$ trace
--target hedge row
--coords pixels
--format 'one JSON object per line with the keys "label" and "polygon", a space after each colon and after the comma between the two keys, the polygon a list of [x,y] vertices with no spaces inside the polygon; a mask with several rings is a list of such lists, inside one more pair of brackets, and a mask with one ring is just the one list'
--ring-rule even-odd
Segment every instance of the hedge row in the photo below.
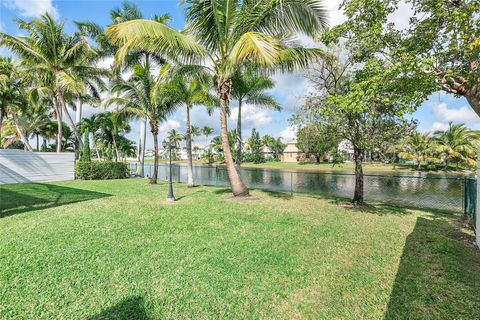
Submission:
{"label": "hedge row", "polygon": [[120,179],[127,178],[129,170],[127,164],[122,162],[112,162],[108,161],[106,162],[94,161],[90,162],[84,161],[78,161],[75,166],[76,178],[84,180],[95,180],[116,179]]}

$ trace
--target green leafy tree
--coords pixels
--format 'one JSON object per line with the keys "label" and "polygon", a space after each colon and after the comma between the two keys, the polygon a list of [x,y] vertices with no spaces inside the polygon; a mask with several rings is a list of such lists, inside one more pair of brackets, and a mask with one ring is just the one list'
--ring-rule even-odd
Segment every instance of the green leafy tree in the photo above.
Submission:
{"label": "green leafy tree", "polygon": [[187,23],[185,32],[192,36],[194,40],[164,24],[153,21],[143,20],[128,21],[108,28],[107,34],[114,42],[122,46],[116,55],[117,61],[123,61],[131,49],[144,50],[165,54],[187,62],[206,62],[200,66],[188,66],[190,70],[199,68],[206,69],[215,76],[217,87],[217,94],[220,101],[220,127],[226,166],[232,191],[235,196],[245,196],[249,194],[234,164],[228,139],[227,117],[232,91],[232,80],[236,71],[247,62],[257,65],[260,70],[269,71],[277,70],[288,71],[306,67],[312,60],[320,58],[324,53],[318,49],[306,49],[291,44],[291,35],[302,33],[309,36],[317,36],[326,26],[326,12],[321,0],[275,1],[244,1],[216,0],[207,2],[199,0],[184,0]]}
{"label": "green leafy tree", "polygon": [[319,162],[321,158],[327,156],[335,150],[336,150],[340,142],[339,137],[332,127],[323,123],[312,123],[299,129],[297,133],[297,146],[306,156],[308,158],[312,155],[316,156],[316,161]]}
{"label": "green leafy tree", "polygon": [[405,30],[397,30],[388,18],[398,9],[401,0],[346,0],[342,5],[348,20],[335,28],[328,34],[327,41],[337,41],[341,38],[347,38],[346,45],[354,50],[353,56],[360,62],[373,55],[383,56],[384,63],[384,76],[382,81],[395,83],[395,87],[410,91],[423,99],[434,92],[442,90],[458,97],[465,97],[474,111],[480,116],[480,65],[479,61],[480,43],[480,26],[479,22],[480,8],[478,0],[454,0],[450,1],[428,0],[407,1],[412,7],[412,16],[403,18],[410,23]]}
{"label": "green leafy tree", "polygon": [[251,136],[248,140],[248,144],[249,150],[248,160],[256,164],[265,162],[265,158],[263,152],[263,145],[261,137],[260,139],[260,135],[258,132],[255,128],[252,128]]}

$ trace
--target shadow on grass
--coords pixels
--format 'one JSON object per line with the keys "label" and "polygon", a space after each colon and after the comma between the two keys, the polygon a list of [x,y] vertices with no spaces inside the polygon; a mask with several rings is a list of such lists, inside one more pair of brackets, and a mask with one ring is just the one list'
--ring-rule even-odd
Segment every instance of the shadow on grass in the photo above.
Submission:
{"label": "shadow on grass", "polygon": [[32,183],[26,184],[13,184],[0,186],[0,218],[31,211],[49,208],[78,202],[107,197],[111,196],[110,194],[61,186],[50,184]]}
{"label": "shadow on grass", "polygon": [[480,319],[480,251],[473,244],[473,236],[466,234],[450,219],[435,216],[431,219],[419,217],[411,234],[407,237],[393,288],[385,315],[385,319]]}
{"label": "shadow on grass", "polygon": [[90,320],[145,320],[149,319],[144,306],[144,299],[139,296],[134,296],[123,300],[115,305],[105,310],[100,313],[86,319]]}

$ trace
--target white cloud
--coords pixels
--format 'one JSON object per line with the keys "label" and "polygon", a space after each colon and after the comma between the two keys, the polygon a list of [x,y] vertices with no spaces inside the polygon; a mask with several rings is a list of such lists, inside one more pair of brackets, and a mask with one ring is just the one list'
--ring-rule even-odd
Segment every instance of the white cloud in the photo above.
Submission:
{"label": "white cloud", "polygon": [[478,120],[478,117],[474,111],[470,107],[464,106],[457,109],[450,109],[446,103],[441,103],[434,107],[433,106],[433,110],[436,120],[443,122],[469,122],[473,121]]}
{"label": "white cloud", "polygon": [[[258,129],[264,128],[267,125],[272,121],[271,111],[267,110],[262,110],[261,108],[257,108],[251,105],[247,104],[242,107],[242,126],[243,132],[254,127]],[[238,118],[238,107],[231,108],[230,120],[235,122]]]}
{"label": "white cloud", "polygon": [[3,0],[3,4],[8,8],[14,10],[18,10],[21,16],[29,18],[37,17],[46,12],[50,13],[56,20],[59,16],[59,13],[57,9],[53,4],[53,0]]}
{"label": "white cloud", "polygon": [[300,106],[304,103],[305,96],[309,94],[313,89],[313,84],[301,73],[298,72],[296,73],[277,74],[272,77],[275,83],[275,87],[270,91],[284,99],[282,106],[284,112],[296,112]]}
{"label": "white cloud", "polygon": [[287,143],[296,141],[296,136],[297,128],[294,126],[287,126],[285,129],[280,132],[279,137],[281,137],[284,143]]}
{"label": "white cloud", "polygon": [[168,120],[164,122],[159,125],[159,133],[161,134],[166,133],[172,129],[179,130],[181,126],[181,124],[179,121],[171,119]]}
{"label": "white cloud", "polygon": [[342,23],[347,19],[343,13],[343,10],[340,10],[339,7],[343,0],[332,0],[327,2],[327,6],[326,7],[328,11],[329,22],[329,26],[332,27]]}
{"label": "white cloud", "polygon": [[448,123],[438,122],[434,122],[432,125],[432,131],[444,131],[448,129]]}

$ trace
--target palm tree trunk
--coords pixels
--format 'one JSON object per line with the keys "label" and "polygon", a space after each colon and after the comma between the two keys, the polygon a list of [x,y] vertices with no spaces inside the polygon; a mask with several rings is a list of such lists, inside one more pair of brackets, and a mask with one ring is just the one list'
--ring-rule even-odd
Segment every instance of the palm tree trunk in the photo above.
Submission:
{"label": "palm tree trunk", "polygon": [[26,149],[27,150],[31,152],[33,152],[33,150],[30,144],[29,143],[27,136],[24,133],[18,123],[18,120],[15,114],[13,114],[13,117],[14,123],[18,133],[19,134],[22,141],[23,142]]}
{"label": "palm tree trunk", "polygon": [[151,132],[153,136],[154,148],[154,167],[153,174],[150,180],[150,184],[157,184],[158,168],[158,123],[156,122],[150,123],[151,128]]}
{"label": "palm tree trunk", "polygon": [[362,151],[354,145],[354,150],[355,172],[355,185],[354,196],[352,202],[354,206],[360,206],[364,204],[364,180],[362,163],[364,156]]}
{"label": "palm tree trunk", "polygon": [[248,189],[241,179],[241,178],[234,164],[228,140],[227,115],[227,111],[229,98],[231,89],[231,82],[223,81],[219,85],[220,111],[220,117],[221,135],[222,145],[225,161],[226,166],[233,195],[236,196],[249,196]]}
{"label": "palm tree trunk", "polygon": [[241,116],[242,100],[240,97],[238,101],[239,103],[238,110],[237,127],[236,146],[236,164],[239,168],[241,165],[241,161],[242,161],[241,157],[242,147],[242,143],[241,124]]}
{"label": "palm tree trunk", "polygon": [[62,127],[62,120],[61,109],[59,105],[58,98],[59,97],[55,97],[53,102],[54,104],[56,117],[57,123],[57,141],[56,152],[61,152],[62,150],[62,136],[63,132]]}
{"label": "palm tree trunk", "polygon": [[144,158],[145,154],[146,134],[146,123],[147,119],[146,118],[142,120],[140,130],[140,138],[138,151],[137,166],[136,175],[142,177],[144,176]]}
{"label": "palm tree trunk", "polygon": [[[3,111],[0,110],[0,138],[2,138],[2,128],[4,116],[5,116]],[[1,149],[1,144],[0,147]]]}
{"label": "palm tree trunk", "polygon": [[39,135],[40,134],[36,133],[36,151],[39,152]]}
{"label": "palm tree trunk", "polygon": [[76,116],[75,122],[77,127],[78,127],[81,121],[82,117],[82,103],[81,99],[78,99],[77,101],[76,108],[76,112],[75,116]]}
{"label": "palm tree trunk", "polygon": [[116,162],[120,159],[119,154],[119,153],[115,137],[115,134],[112,134],[113,145],[115,150],[115,162]]}
{"label": "palm tree trunk", "polygon": [[81,150],[83,147],[83,143],[81,137],[73,120],[71,117],[69,112],[62,98],[62,103],[61,101],[62,108],[65,113],[67,117],[67,121],[68,121],[75,136],[78,142],[78,148]]}
{"label": "palm tree trunk", "polygon": [[192,150],[192,139],[191,135],[190,114],[190,108],[187,104],[186,111],[186,138],[187,158],[188,162],[187,171],[187,185],[188,187],[192,187],[194,186],[193,175],[193,171]]}

